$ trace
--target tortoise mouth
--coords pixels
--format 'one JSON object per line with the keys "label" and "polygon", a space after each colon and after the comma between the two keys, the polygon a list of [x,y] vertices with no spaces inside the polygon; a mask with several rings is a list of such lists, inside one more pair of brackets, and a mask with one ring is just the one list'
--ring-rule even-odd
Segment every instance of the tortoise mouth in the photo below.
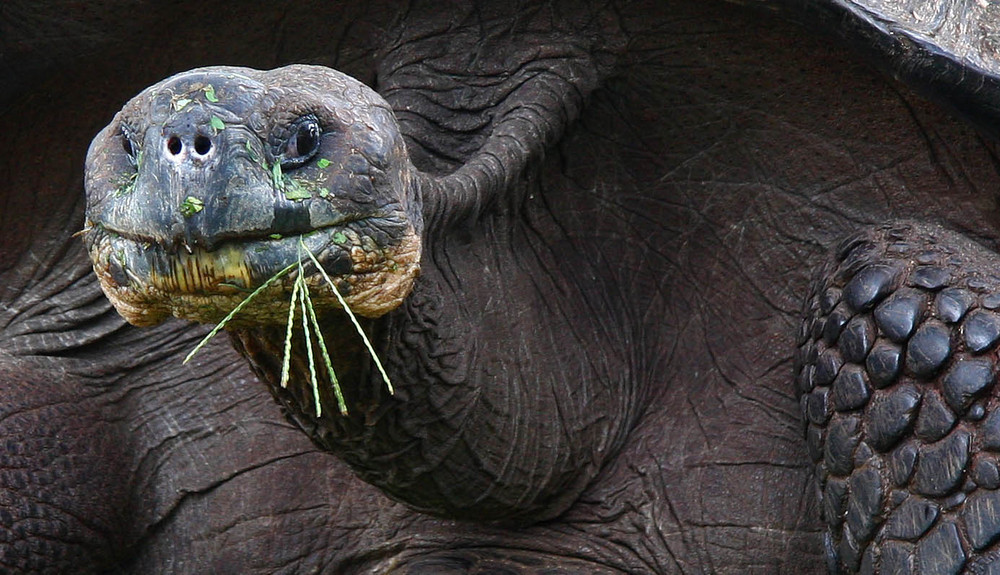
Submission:
{"label": "tortoise mouth", "polygon": [[[88,226],[87,242],[94,267],[105,293],[123,317],[134,325],[155,325],[170,316],[210,323],[219,322],[253,291],[296,262],[301,262],[306,281],[315,292],[314,302],[320,311],[341,307],[331,288],[325,285],[316,263],[332,278],[353,312],[366,317],[378,317],[397,307],[408,294],[419,271],[420,238],[410,225],[397,226],[387,235],[382,218],[364,218],[295,235],[277,235],[235,238],[220,242],[211,249],[178,245],[167,246],[139,238],[128,237],[98,224]],[[247,306],[232,323],[233,327],[283,323],[287,318],[289,295],[299,272],[294,270],[279,280],[273,281],[253,304]]]}

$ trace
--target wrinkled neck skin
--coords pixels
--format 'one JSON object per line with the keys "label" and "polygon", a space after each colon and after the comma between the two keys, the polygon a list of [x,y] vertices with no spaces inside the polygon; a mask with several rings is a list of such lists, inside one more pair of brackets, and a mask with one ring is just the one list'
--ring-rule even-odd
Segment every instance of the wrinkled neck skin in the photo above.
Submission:
{"label": "wrinkled neck skin", "polygon": [[[455,68],[455,76],[438,76],[434,98],[422,93],[426,70],[403,49],[389,50],[379,66],[379,91],[394,109],[412,155],[410,196],[421,210],[414,227],[422,236],[421,275],[400,307],[377,319],[362,321],[396,390],[392,396],[343,312],[333,312],[321,321],[349,412],[342,416],[320,368],[322,414],[317,418],[304,345],[296,338],[288,388],[279,385],[285,333],[282,328],[255,328],[234,332],[235,346],[245,355],[293,420],[320,446],[344,459],[362,478],[417,510],[450,518],[525,524],[557,517],[572,505],[623,443],[643,399],[633,341],[640,335],[632,323],[623,286],[604,282],[593,252],[581,250],[540,202],[525,201],[540,194],[542,158],[580,114],[589,95],[612,69],[614,39],[569,31],[548,37],[545,59],[526,43],[502,42],[504,79],[491,92],[478,88],[474,102],[466,101],[465,74],[481,85],[454,38],[422,33],[414,24],[412,42],[433,44],[413,50],[447,54],[435,65]],[[479,133],[470,134],[447,122],[468,117],[470,105],[484,116]],[[482,42],[475,30],[467,41]]]}
{"label": "wrinkled neck skin", "polygon": [[[322,416],[316,417],[304,345],[296,338],[289,386],[279,386],[284,330],[276,327],[234,331],[235,346],[245,355],[293,420],[320,446],[344,459],[360,476],[389,495],[421,511],[444,517],[526,524],[558,516],[573,503],[623,441],[640,398],[627,379],[628,370],[607,357],[606,346],[622,349],[623,343],[587,335],[567,349],[567,332],[600,333],[597,327],[571,325],[550,300],[554,295],[526,289],[544,270],[527,268],[510,241],[488,231],[516,228],[518,215],[501,209],[474,222],[449,221],[449,225],[423,226],[422,274],[405,303],[381,318],[363,323],[396,389],[392,396],[345,315],[336,313],[321,320],[350,413],[341,416],[328,381],[321,375]],[[446,193],[439,179],[422,174],[413,178],[420,197]],[[424,209],[427,220],[441,222],[449,215]],[[476,253],[472,245],[489,245],[490,254]],[[492,236],[489,243],[454,238]],[[487,310],[481,305],[492,298]]]}

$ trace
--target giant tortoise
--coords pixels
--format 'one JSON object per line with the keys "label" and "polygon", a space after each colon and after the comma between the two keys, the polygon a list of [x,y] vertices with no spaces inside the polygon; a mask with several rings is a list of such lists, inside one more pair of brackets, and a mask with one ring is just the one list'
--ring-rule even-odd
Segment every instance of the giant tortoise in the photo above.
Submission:
{"label": "giant tortoise", "polygon": [[3,183],[0,216],[0,433],[0,565],[8,572],[139,573],[1000,573],[1000,400],[996,385],[1000,316],[998,131],[1000,10],[988,2],[582,2],[161,3],[108,0],[96,3],[13,1],[0,8],[0,123]]}

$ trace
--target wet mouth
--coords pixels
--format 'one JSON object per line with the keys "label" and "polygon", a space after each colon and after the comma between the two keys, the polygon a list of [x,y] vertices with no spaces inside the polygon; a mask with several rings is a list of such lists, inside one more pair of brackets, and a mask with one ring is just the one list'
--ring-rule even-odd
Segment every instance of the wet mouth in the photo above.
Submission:
{"label": "wet mouth", "polygon": [[266,237],[240,238],[225,241],[209,249],[198,246],[164,246],[147,240],[131,238],[106,229],[98,233],[111,251],[109,265],[115,280],[122,288],[134,283],[145,284],[168,292],[205,295],[252,290],[280,269],[297,260],[300,243],[316,254],[325,253],[329,271],[335,275],[345,275],[352,271],[350,252],[352,238],[358,237],[347,228],[327,228],[306,233],[286,236],[275,234]]}
{"label": "wet mouth", "polygon": [[[125,318],[136,325],[153,325],[170,315],[202,322],[216,323],[252,291],[272,279],[276,273],[303,259],[305,249],[338,284],[338,288],[361,315],[376,317],[395,307],[408,292],[419,269],[419,237],[407,233],[398,244],[382,248],[371,238],[349,226],[336,226],[288,236],[275,234],[262,238],[243,238],[224,241],[211,250],[161,245],[132,239],[95,225],[87,238],[94,266],[105,292]],[[298,274],[294,272],[270,286],[264,297],[245,314],[245,320],[260,323],[281,323],[288,306],[267,303],[287,300]],[[317,298],[319,308],[340,307],[331,293]],[[312,270],[308,279],[322,295],[318,270],[309,265]]]}

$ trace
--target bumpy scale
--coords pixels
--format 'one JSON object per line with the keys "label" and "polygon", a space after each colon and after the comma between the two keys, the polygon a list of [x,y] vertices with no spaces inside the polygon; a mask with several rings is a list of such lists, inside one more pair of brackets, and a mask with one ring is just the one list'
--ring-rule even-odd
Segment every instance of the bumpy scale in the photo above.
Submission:
{"label": "bumpy scale", "polygon": [[1000,276],[992,274],[989,253],[983,248],[939,227],[903,222],[863,231],[843,242],[817,276],[805,309],[796,362],[797,383],[809,453],[815,464],[822,513],[827,526],[826,545],[830,571],[955,574],[967,568],[976,572],[1000,572],[1000,535],[1000,408],[996,384],[1000,349]]}

